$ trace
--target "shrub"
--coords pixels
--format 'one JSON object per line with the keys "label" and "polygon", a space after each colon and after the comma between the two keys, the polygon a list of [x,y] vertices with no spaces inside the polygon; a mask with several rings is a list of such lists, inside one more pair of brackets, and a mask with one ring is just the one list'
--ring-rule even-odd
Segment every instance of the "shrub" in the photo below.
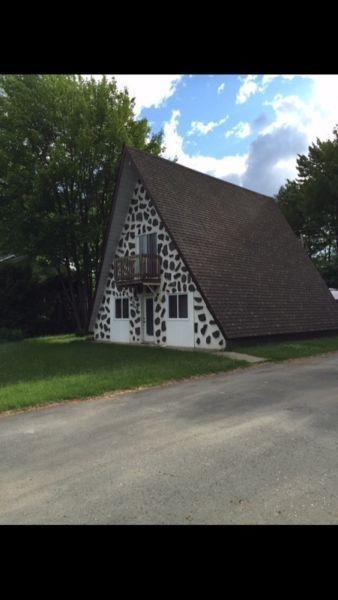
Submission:
{"label": "shrub", "polygon": [[24,335],[22,331],[19,329],[14,329],[3,327],[1,328],[0,329],[0,342],[17,341],[24,339]]}

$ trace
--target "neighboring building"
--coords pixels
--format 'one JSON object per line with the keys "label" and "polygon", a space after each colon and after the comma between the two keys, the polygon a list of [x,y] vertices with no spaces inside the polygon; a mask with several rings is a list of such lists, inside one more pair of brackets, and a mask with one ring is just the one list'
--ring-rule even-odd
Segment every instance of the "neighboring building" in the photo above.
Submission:
{"label": "neighboring building", "polygon": [[338,301],[338,290],[336,289],[330,288],[330,291],[334,299]]}
{"label": "neighboring building", "polygon": [[308,257],[273,199],[132,148],[125,147],[122,157],[102,266],[90,324],[96,340],[132,343],[155,343],[159,345],[224,349],[228,342],[273,336],[338,330],[338,308],[326,285]]}

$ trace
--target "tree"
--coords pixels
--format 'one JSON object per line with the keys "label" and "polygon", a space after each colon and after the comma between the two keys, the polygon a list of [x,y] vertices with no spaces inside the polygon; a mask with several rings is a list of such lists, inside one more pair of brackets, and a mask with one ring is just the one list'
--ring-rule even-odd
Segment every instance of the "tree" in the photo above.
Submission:
{"label": "tree", "polygon": [[286,184],[280,188],[276,198],[281,209],[294,231],[303,241],[305,249],[316,264],[328,284],[332,286],[338,286],[338,132],[337,128],[333,131],[334,136],[332,140],[321,141],[317,138],[316,142],[309,147],[307,155],[298,155],[297,164],[298,177],[293,181],[288,180]]}
{"label": "tree", "polygon": [[42,270],[27,257],[19,257],[12,260],[0,261],[0,333],[3,328],[21,330],[25,336],[53,334],[70,332],[74,330],[73,316],[67,303],[65,303],[59,279],[54,270],[45,268]]}
{"label": "tree", "polygon": [[163,152],[162,133],[151,135],[147,119],[136,120],[134,116],[134,100],[129,97],[127,90],[119,93],[114,79],[108,81],[104,76],[100,81],[79,76],[31,75],[0,76],[0,254],[27,254],[43,267],[55,269],[72,310],[78,331],[84,333],[87,329],[103,252],[103,242],[107,226],[120,156],[125,143],[155,154]]}

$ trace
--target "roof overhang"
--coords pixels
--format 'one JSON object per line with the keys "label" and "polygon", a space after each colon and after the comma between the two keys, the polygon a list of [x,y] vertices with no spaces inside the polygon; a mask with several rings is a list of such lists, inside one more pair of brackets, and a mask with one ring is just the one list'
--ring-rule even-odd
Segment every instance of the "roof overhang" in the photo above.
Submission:
{"label": "roof overhang", "polygon": [[125,148],[122,155],[113,199],[112,208],[108,226],[102,263],[89,326],[89,332],[93,332],[96,318],[104,292],[107,279],[113,260],[119,240],[125,221],[133,191],[139,177],[137,171],[130,158]]}

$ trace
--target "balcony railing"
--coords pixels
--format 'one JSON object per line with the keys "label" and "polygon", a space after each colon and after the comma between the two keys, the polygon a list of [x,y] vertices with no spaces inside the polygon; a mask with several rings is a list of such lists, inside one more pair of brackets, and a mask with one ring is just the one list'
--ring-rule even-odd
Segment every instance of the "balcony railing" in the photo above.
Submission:
{"label": "balcony railing", "polygon": [[138,255],[136,256],[130,256],[114,259],[114,276],[117,284],[130,285],[135,285],[141,283],[152,283],[156,284],[160,283],[160,259],[158,255]]}

